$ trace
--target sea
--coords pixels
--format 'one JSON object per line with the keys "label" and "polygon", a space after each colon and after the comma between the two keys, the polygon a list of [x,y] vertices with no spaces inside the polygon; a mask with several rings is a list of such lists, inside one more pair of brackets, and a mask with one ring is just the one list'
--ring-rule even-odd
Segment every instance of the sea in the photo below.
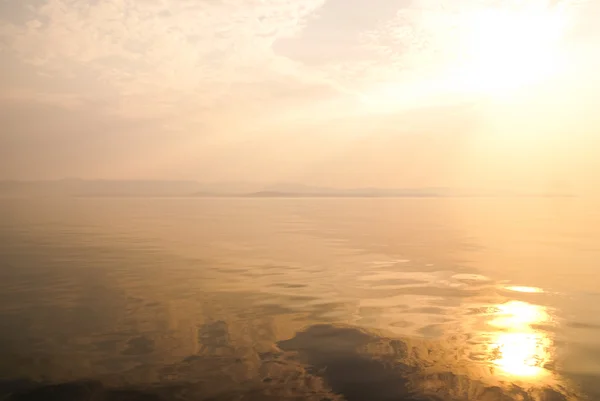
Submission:
{"label": "sea", "polygon": [[175,400],[525,401],[600,400],[600,209],[595,201],[578,198],[242,198],[59,197],[0,199],[0,400],[170,401]]}

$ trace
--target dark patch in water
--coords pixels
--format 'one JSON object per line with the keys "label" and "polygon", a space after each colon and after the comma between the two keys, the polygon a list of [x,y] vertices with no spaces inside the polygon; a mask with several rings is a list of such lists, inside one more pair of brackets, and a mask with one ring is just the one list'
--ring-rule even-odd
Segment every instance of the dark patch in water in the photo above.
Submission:
{"label": "dark patch in water", "polygon": [[567,325],[568,326],[572,328],[579,329],[598,330],[600,330],[600,325],[596,324],[587,323],[579,322],[568,322]]}
{"label": "dark patch in water", "polygon": [[130,339],[127,344],[127,348],[121,353],[124,355],[142,355],[149,354],[154,352],[154,341],[144,336],[141,336]]}
{"label": "dark patch in water", "polygon": [[308,286],[304,284],[300,284],[282,283],[277,283],[272,285],[274,287],[280,287],[293,289],[294,288],[304,288]]}
{"label": "dark patch in water", "polygon": [[446,313],[446,309],[438,307],[423,307],[421,308],[415,308],[410,310],[410,312],[415,313],[427,314],[431,314],[442,315]]}
{"label": "dark patch in water", "polygon": [[375,287],[382,286],[399,286],[420,285],[427,284],[427,281],[415,279],[407,278],[405,279],[400,279],[378,280],[370,281],[371,286]]}
{"label": "dark patch in water", "polygon": [[417,332],[427,338],[432,338],[441,336],[443,332],[443,328],[441,325],[437,324],[432,324],[424,326],[418,329]]}
{"label": "dark patch in water", "polygon": [[117,340],[102,340],[104,341],[99,341],[93,344],[93,347],[97,350],[103,352],[111,352],[115,351],[118,347],[119,341]]}
{"label": "dark patch in water", "polygon": [[44,385],[21,390],[14,392],[8,396],[7,400],[12,401],[166,401],[167,399],[158,394],[148,391],[129,389],[112,389],[106,388],[100,381],[78,381],[78,382]]}
{"label": "dark patch in water", "polygon": [[218,268],[217,270],[223,273],[231,273],[236,274],[241,273],[239,274],[247,273],[248,271],[248,269],[233,268]]}
{"label": "dark patch in water", "polygon": [[307,302],[315,301],[319,299],[319,298],[311,296],[291,296],[293,297],[289,297],[290,301],[294,301]]}

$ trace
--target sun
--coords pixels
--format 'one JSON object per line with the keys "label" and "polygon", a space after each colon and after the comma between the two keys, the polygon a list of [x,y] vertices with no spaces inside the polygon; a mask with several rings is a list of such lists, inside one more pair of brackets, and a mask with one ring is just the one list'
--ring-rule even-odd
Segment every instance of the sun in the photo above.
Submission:
{"label": "sun", "polygon": [[568,20],[566,11],[557,5],[542,1],[533,1],[524,6],[479,9],[463,13],[460,24],[459,37],[457,78],[462,89],[467,91],[501,93],[544,81],[557,75],[563,68],[566,60],[562,47]]}

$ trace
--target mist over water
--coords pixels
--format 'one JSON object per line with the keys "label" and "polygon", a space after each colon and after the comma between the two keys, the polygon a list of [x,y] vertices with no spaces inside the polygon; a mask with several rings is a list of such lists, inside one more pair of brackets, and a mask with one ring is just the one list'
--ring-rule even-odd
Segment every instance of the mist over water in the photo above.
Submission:
{"label": "mist over water", "polygon": [[293,399],[323,400],[550,401],[600,399],[600,291],[596,273],[600,256],[600,215],[591,204],[579,199],[259,199],[66,198],[47,200],[3,199],[0,205],[0,399],[21,400],[266,400]]}

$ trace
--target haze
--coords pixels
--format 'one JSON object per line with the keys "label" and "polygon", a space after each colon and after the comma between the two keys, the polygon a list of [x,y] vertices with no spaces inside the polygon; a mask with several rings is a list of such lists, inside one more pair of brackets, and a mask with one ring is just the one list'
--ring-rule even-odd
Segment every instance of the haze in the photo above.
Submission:
{"label": "haze", "polygon": [[0,174],[2,179],[53,179],[67,177],[126,179],[189,179],[207,182],[288,182],[335,187],[433,187],[555,190],[584,195],[600,195],[599,169],[600,119],[594,107],[600,99],[600,28],[596,25],[600,3],[582,0],[515,1],[331,0],[140,0],[0,0]]}

